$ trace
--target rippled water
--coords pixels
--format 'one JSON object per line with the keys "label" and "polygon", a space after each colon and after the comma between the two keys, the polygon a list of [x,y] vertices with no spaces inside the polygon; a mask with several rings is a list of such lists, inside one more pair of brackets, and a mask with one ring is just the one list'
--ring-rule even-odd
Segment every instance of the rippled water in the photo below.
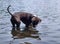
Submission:
{"label": "rippled water", "polygon": [[[60,44],[60,0],[0,0],[0,44]],[[39,24],[38,25],[36,28],[36,30],[32,29],[34,30],[24,30],[24,26],[23,22],[21,25],[21,29],[20,30],[16,30],[11,27],[12,26],[10,22],[10,17],[12,17],[8,14],[6,8],[7,10],[8,5],[11,5],[10,11],[13,13],[19,11],[23,11],[35,14],[38,16],[40,16],[38,17],[42,19],[42,22]]]}

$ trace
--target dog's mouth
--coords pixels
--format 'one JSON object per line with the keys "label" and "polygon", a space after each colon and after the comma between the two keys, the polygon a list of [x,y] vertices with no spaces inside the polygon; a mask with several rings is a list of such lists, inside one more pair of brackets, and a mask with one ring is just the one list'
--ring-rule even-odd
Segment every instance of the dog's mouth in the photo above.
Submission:
{"label": "dog's mouth", "polygon": [[32,21],[33,28],[34,27],[36,27],[38,23],[37,21]]}

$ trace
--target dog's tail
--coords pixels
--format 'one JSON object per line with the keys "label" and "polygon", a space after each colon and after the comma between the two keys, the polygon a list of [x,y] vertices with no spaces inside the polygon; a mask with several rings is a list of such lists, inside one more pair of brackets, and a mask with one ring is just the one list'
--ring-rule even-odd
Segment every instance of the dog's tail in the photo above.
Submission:
{"label": "dog's tail", "polygon": [[9,11],[9,7],[11,7],[11,6],[10,4],[7,8],[8,13],[12,16],[14,15]]}

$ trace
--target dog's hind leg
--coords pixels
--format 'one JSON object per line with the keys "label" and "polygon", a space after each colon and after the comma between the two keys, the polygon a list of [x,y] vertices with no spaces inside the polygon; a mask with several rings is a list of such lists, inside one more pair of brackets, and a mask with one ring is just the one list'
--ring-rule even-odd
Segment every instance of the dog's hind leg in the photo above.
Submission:
{"label": "dog's hind leg", "polygon": [[21,21],[20,20],[20,19],[15,20],[18,21],[16,23],[16,27],[19,28],[20,28]]}
{"label": "dog's hind leg", "polygon": [[13,28],[15,28],[15,23],[11,18],[10,20]]}

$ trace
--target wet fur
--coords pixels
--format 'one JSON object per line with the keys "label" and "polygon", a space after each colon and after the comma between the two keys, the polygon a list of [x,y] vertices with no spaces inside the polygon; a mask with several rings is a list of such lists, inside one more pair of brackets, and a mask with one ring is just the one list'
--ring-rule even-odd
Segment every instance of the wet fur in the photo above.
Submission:
{"label": "wet fur", "polygon": [[9,5],[7,9],[8,12],[11,16],[10,22],[11,21],[13,27],[15,27],[15,25],[18,27],[20,27],[21,21],[26,25],[27,28],[32,22],[33,26],[34,27],[36,27],[34,26],[38,24],[38,22],[42,22],[40,21],[42,20],[37,17],[33,16],[33,14],[24,12],[15,12],[14,14],[10,13],[9,9],[10,5]]}

